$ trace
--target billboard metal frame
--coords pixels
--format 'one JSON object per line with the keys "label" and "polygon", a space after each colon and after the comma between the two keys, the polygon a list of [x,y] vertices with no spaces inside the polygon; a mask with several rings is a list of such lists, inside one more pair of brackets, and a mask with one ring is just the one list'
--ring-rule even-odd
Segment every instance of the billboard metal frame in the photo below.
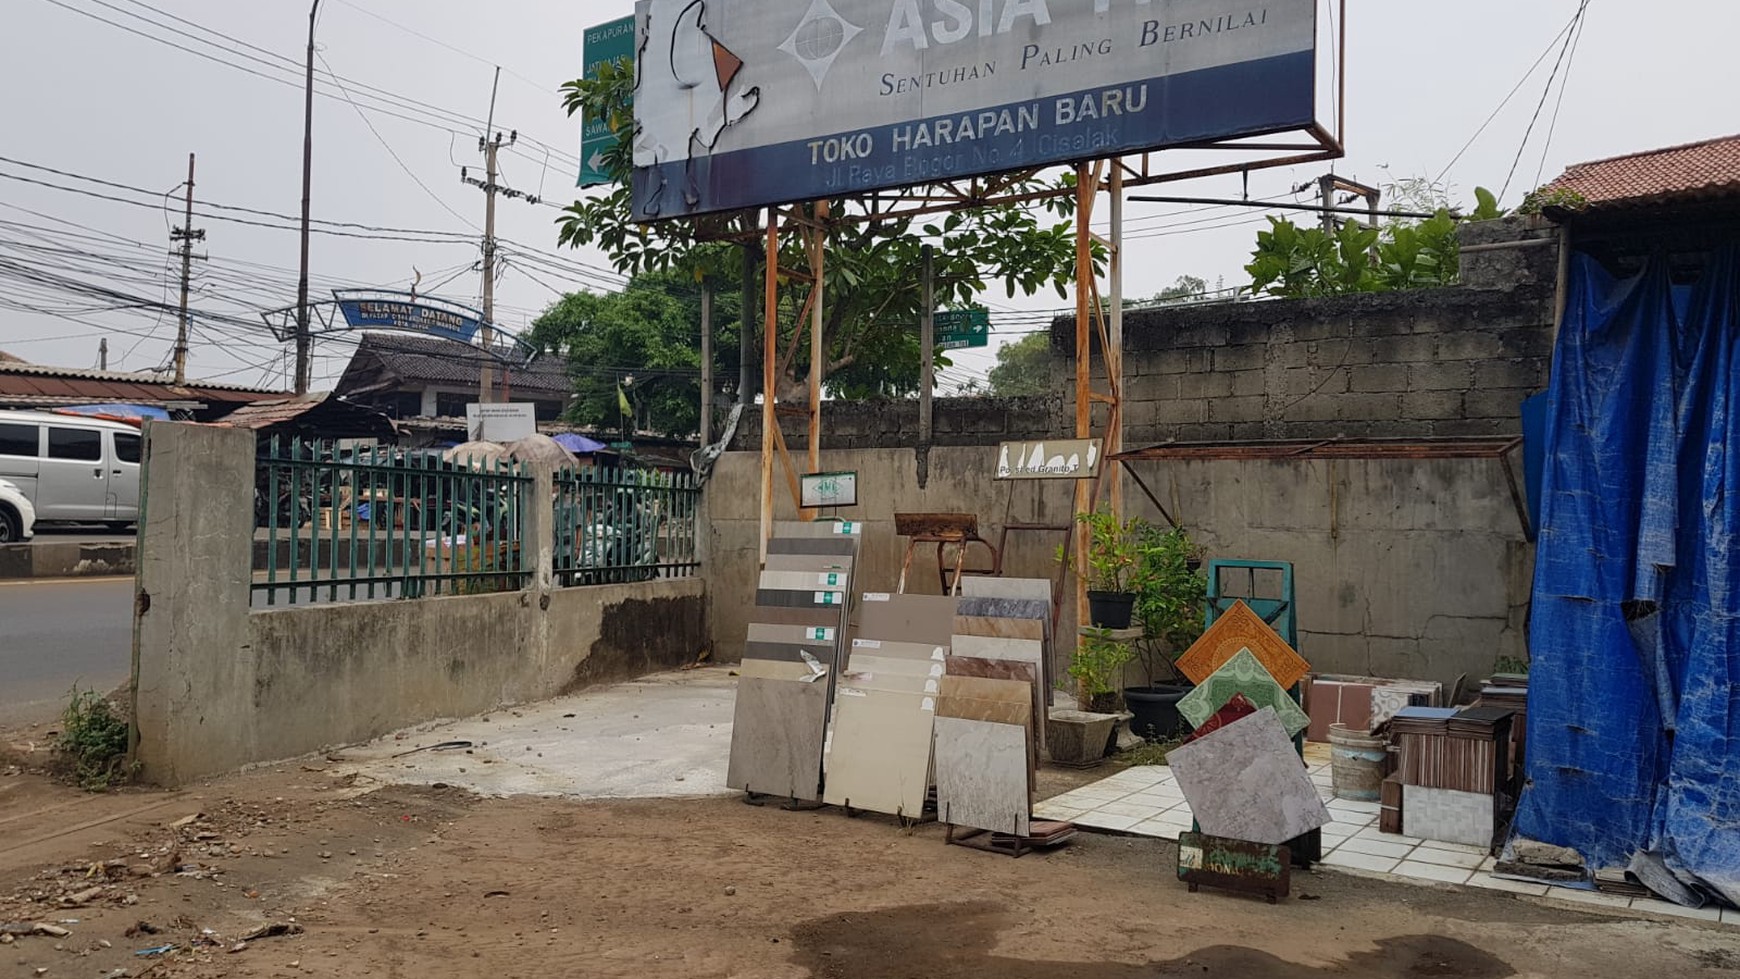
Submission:
{"label": "billboard metal frame", "polygon": [[[1331,21],[1333,131],[1316,121],[1304,127],[1075,162],[1076,185],[1036,191],[1013,189],[1043,171],[1059,169],[1057,164],[1000,174],[845,197],[859,209],[833,214],[828,201],[767,208],[764,222],[761,209],[669,219],[690,222],[699,240],[765,243],[761,471],[760,556],[764,564],[774,516],[774,471],[777,458],[801,520],[815,519],[816,511],[802,507],[800,473],[778,422],[782,416],[803,416],[807,421],[806,474],[820,470],[822,338],[825,296],[822,286],[828,230],[837,226],[906,219],[984,207],[1033,203],[1073,195],[1075,199],[1076,279],[1074,438],[1100,438],[1108,459],[1123,451],[1122,342],[1123,207],[1128,189],[1207,177],[1335,161],[1345,156],[1347,0],[1324,0],[1335,14]],[[1124,511],[1121,468],[1105,465],[1093,478],[1076,482],[1075,512],[1093,512],[1103,501],[1118,516]],[[806,406],[780,404],[777,371],[795,355],[807,317],[811,359]],[[778,312],[782,280],[803,291],[803,298],[783,359],[780,354]],[[780,264],[781,229],[802,239],[808,269],[799,269]],[[1194,151],[1249,153],[1251,158],[1201,165],[1173,162]],[[1091,251],[1096,242],[1107,250],[1106,303],[1102,304]],[[1091,227],[1099,194],[1108,195],[1109,234],[1099,236]],[[1085,567],[1089,536],[1078,527],[1072,541],[1077,567]],[[1078,574],[1075,592],[1078,623],[1087,621],[1086,581]],[[1103,361],[1104,389],[1094,385],[1093,352],[1096,337]],[[1105,406],[1104,428],[1097,436],[1094,431],[1094,407]]]}

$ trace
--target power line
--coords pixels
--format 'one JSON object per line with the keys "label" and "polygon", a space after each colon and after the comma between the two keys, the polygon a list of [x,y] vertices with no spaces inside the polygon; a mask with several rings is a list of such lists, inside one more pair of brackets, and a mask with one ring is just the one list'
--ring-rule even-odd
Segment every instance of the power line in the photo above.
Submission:
{"label": "power line", "polygon": [[1557,120],[1569,82],[1570,74],[1586,22],[1578,18],[1566,63],[1564,77],[1561,81],[1558,95],[1543,146],[1534,182],[1536,187],[1541,186],[1541,178],[1556,128]]}
{"label": "power line", "polygon": [[1577,33],[1575,28],[1580,24],[1590,0],[1581,0],[1572,22],[1572,31],[1566,37],[1552,71],[1543,90],[1542,95],[1530,120],[1499,195],[1500,201],[1504,198],[1519,162],[1557,76],[1560,68],[1565,62],[1573,40]]}
{"label": "power line", "polygon": [[1535,61],[1459,150],[1432,182],[1439,183],[1490,125],[1527,82],[1559,42],[1576,24],[1581,15],[1581,9],[1548,43]]}

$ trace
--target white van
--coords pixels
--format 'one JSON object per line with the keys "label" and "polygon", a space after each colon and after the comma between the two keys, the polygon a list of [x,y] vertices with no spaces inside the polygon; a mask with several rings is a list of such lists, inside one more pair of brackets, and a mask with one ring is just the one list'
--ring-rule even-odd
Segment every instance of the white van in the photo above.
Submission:
{"label": "white van", "polygon": [[34,505],[38,523],[104,523],[121,530],[138,521],[142,435],[137,428],[117,422],[46,412],[0,411],[0,477],[14,484]]}

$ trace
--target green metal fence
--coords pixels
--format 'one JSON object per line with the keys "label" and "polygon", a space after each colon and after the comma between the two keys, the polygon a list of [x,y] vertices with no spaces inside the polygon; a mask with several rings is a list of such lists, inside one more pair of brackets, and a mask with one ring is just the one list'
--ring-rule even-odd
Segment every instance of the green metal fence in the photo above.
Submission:
{"label": "green metal fence", "polygon": [[589,468],[561,471],[555,475],[555,533],[554,574],[561,585],[614,583],[693,576],[698,568],[698,517],[700,493],[692,474]]}
{"label": "green metal fence", "polygon": [[506,591],[524,587],[528,567],[521,548],[522,510],[532,480],[519,463],[446,462],[437,451],[379,447],[340,449],[333,442],[281,441],[275,437],[261,447],[256,464],[254,595],[264,605]]}

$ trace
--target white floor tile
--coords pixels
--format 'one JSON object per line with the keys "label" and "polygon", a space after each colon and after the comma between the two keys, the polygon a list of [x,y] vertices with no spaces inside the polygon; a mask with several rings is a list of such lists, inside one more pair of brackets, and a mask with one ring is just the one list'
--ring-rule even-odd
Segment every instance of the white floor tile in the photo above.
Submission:
{"label": "white floor tile", "polygon": [[1176,840],[1181,832],[1187,831],[1190,827],[1189,822],[1181,823],[1160,819],[1154,819],[1139,823],[1130,828],[1130,832]]}
{"label": "white floor tile", "polygon": [[1135,802],[1128,798],[1124,800],[1097,806],[1096,811],[1113,815],[1135,816],[1144,819],[1154,818],[1162,813],[1165,809],[1155,805]]}
{"label": "white floor tile", "polygon": [[1133,793],[1120,788],[1092,788],[1074,790],[1055,797],[1052,801],[1060,801],[1065,804],[1091,807],[1100,804],[1119,801]]}
{"label": "white floor tile", "polygon": [[1335,798],[1327,802],[1327,806],[1333,811],[1356,813],[1375,817],[1379,813],[1380,804],[1374,801],[1370,802]]}
{"label": "white floor tile", "polygon": [[1634,898],[1630,906],[1633,911],[1714,922],[1721,920],[1722,910],[1714,906],[1699,908],[1682,907],[1673,903],[1652,898]]}
{"label": "white floor tile", "polygon": [[1373,823],[1360,829],[1355,835],[1362,838],[1418,845],[1424,842],[1421,838],[1398,834],[1392,834],[1382,833]]}
{"label": "white floor tile", "polygon": [[1079,826],[1116,831],[1124,831],[1142,821],[1142,817],[1107,814],[1096,810],[1084,814],[1073,821]]}
{"label": "white floor tile", "polygon": [[1476,872],[1467,883],[1471,886],[1523,895],[1539,897],[1545,895],[1549,889],[1547,885],[1531,883],[1494,877],[1486,873]]}
{"label": "white floor tile", "polygon": [[1087,811],[1081,808],[1062,806],[1054,806],[1047,803],[1042,803],[1033,807],[1032,814],[1040,818],[1058,820],[1072,820]]}
{"label": "white floor tile", "polygon": [[1339,842],[1352,837],[1356,833],[1356,828],[1347,826],[1343,824],[1330,823],[1321,828],[1321,836],[1326,846],[1332,842]]}
{"label": "white floor tile", "polygon": [[1551,900],[1619,909],[1625,909],[1630,907],[1633,898],[1621,895],[1561,887],[1551,887],[1545,896]]}
{"label": "white floor tile", "polygon": [[1395,868],[1399,861],[1393,858],[1342,851],[1338,849],[1323,858],[1320,865],[1333,868],[1341,867],[1380,873],[1389,873]]}
{"label": "white floor tile", "polygon": [[1337,846],[1335,852],[1359,853],[1369,855],[1387,857],[1393,860],[1400,860],[1409,856],[1415,849],[1412,845],[1352,837],[1342,841]]}
{"label": "white floor tile", "polygon": [[1488,850],[1482,847],[1445,841],[1427,839],[1422,842],[1421,846],[1426,848],[1454,852],[1476,854],[1484,856],[1488,854]]}
{"label": "white floor tile", "polygon": [[1485,858],[1481,853],[1464,853],[1433,849],[1421,844],[1414,851],[1410,859],[1418,862],[1473,871],[1478,869]]}
{"label": "white floor tile", "polygon": [[1480,871],[1490,873],[1496,865],[1497,861],[1495,857],[1487,856],[1482,862],[1478,868]]}
{"label": "white floor tile", "polygon": [[1472,877],[1472,871],[1465,868],[1449,867],[1412,860],[1404,860],[1395,867],[1395,873],[1400,876],[1433,881],[1458,884],[1466,883]]}

